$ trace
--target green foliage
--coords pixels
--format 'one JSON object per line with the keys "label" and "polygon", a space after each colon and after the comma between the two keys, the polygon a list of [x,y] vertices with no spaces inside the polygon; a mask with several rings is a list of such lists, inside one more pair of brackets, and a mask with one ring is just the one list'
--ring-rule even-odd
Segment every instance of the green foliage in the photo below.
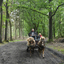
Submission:
{"label": "green foliage", "polygon": [[[8,2],[9,10],[8,9],[9,15],[11,15],[10,18],[11,19],[15,20],[12,22],[11,20],[12,26],[12,28],[16,29],[14,27],[15,22],[17,22],[16,27],[17,25],[17,29],[19,29],[19,22],[20,21],[21,26],[20,27],[21,29],[22,27],[22,33],[25,33],[22,35],[27,35],[31,30],[32,28],[36,29],[34,30],[39,33],[39,32],[43,33],[41,34],[47,37],[48,37],[49,31],[49,13],[51,10],[53,15],[57,7],[63,3],[64,3],[64,1],[62,0],[52,0],[49,4],[49,0],[12,0],[14,1],[9,0]],[[63,28],[64,24],[64,21],[63,23],[64,19],[64,7],[63,6],[59,7],[59,8],[56,13],[54,17],[53,18],[53,28],[55,26],[55,37],[58,37],[61,32],[61,36],[64,36],[64,29],[63,31],[64,27]],[[3,9],[3,20],[4,24],[6,20],[6,10],[5,12],[6,9],[5,8],[6,2],[3,2],[3,7],[2,5]],[[61,21],[60,26],[60,27],[59,29],[59,21]],[[1,27],[5,28],[5,24]],[[54,28],[53,30],[53,38],[54,36]],[[15,33],[13,30],[13,35],[14,37]],[[20,17],[18,18],[17,17],[18,15]],[[19,30],[16,32],[19,33]],[[60,30],[61,27],[62,28],[61,31]],[[8,21],[10,20],[8,19],[7,19]],[[21,20],[17,20],[19,19]],[[55,20],[55,24],[54,23]],[[12,13],[12,16],[11,14]]]}
{"label": "green foliage", "polygon": [[[25,25],[27,29],[28,28],[28,29],[24,30],[28,32],[30,32],[31,28],[36,28],[37,30],[36,30],[39,33],[39,32],[42,32],[43,33],[43,30],[45,30],[47,34],[48,33],[48,30],[49,28],[48,28],[48,17],[45,16],[46,17],[45,22],[44,21],[43,15],[41,15],[40,13],[38,13],[38,11],[42,13],[45,13],[47,16],[50,10],[50,7],[52,7],[52,9],[51,9],[54,14],[54,12],[56,9],[58,5],[62,4],[63,1],[60,0],[53,0],[49,3],[49,1],[48,0],[44,0],[42,1],[42,0],[32,0],[31,2],[30,0],[24,0],[24,1],[22,0],[21,1],[19,0],[19,1],[15,0],[15,2],[19,2],[20,4],[17,5],[17,4],[15,4],[16,9],[18,9],[21,10],[20,14],[23,14],[21,16],[22,19],[24,19],[25,22],[25,24],[27,23],[27,25]],[[58,26],[57,25],[58,24],[58,20],[57,19],[59,19],[60,16],[57,19],[55,18],[56,19],[55,21],[56,23],[55,23],[55,26],[57,30],[55,31],[56,36],[58,36],[58,31],[57,31],[58,30]],[[61,8],[61,7],[58,9],[63,10],[63,8]],[[42,28],[44,27],[45,24],[45,29]],[[59,16],[56,14],[56,17]],[[58,14],[58,11],[57,11]],[[35,10],[37,10],[35,11]],[[50,6],[51,5],[51,6]],[[17,7],[16,6],[17,6]],[[36,12],[37,11],[37,12]],[[60,12],[60,11],[59,11]],[[60,13],[61,14],[61,13]],[[42,22],[42,23],[41,22]],[[63,24],[63,23],[62,23]],[[37,26],[38,26],[38,27]],[[46,30],[45,29],[46,29]],[[48,34],[47,35],[48,35]]]}

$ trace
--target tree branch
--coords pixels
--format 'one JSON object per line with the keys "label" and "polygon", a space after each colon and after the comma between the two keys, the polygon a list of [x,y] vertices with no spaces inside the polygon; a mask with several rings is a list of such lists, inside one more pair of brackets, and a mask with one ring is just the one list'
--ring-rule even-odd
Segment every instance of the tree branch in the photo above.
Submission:
{"label": "tree branch", "polygon": [[[21,6],[22,8],[29,9],[33,11],[37,12],[46,16],[48,16],[48,15],[43,13],[38,10],[30,8],[25,6]],[[18,5],[18,7],[19,7],[19,6]]]}
{"label": "tree branch", "polygon": [[54,16],[57,11],[58,10],[60,6],[64,5],[64,3],[60,5],[59,5],[54,12],[52,16]]}

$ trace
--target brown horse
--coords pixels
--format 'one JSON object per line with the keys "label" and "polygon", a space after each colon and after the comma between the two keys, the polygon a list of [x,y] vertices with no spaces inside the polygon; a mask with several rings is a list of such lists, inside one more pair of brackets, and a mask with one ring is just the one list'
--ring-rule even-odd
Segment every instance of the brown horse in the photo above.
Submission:
{"label": "brown horse", "polygon": [[29,37],[27,40],[27,45],[29,49],[30,53],[30,57],[33,51],[34,52],[35,41],[33,37]]}
{"label": "brown horse", "polygon": [[38,51],[40,54],[41,56],[41,52],[43,57],[44,59],[44,54],[45,44],[45,40],[44,42],[45,38],[46,37],[40,37],[40,41],[38,43]]}

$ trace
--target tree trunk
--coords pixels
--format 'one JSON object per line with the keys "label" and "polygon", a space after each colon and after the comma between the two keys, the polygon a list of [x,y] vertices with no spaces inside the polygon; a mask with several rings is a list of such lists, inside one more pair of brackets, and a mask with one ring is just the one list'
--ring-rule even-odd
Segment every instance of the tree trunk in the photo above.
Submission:
{"label": "tree trunk", "polygon": [[[24,28],[23,30],[23,40],[24,38]],[[23,22],[23,29],[24,27],[24,20]]]}
{"label": "tree trunk", "polygon": [[19,21],[19,39],[21,36],[21,27],[20,18]]}
{"label": "tree trunk", "polygon": [[11,21],[9,21],[10,27],[10,39],[12,42],[12,28]]}
{"label": "tree trunk", "polygon": [[43,36],[45,36],[45,15],[44,18],[44,25],[42,26],[43,28]]}
{"label": "tree trunk", "polygon": [[58,32],[59,35],[57,36],[61,37],[61,21],[59,21],[59,32],[58,30],[59,34]]}
{"label": "tree trunk", "polygon": [[1,14],[0,19],[0,43],[2,43],[2,6],[1,4],[0,11],[0,16]]}
{"label": "tree trunk", "polygon": [[6,25],[5,30],[5,41],[7,41],[7,31],[8,23],[6,19],[5,27]]}
{"label": "tree trunk", "polygon": [[0,0],[0,6],[2,6],[2,4],[3,0]]}
{"label": "tree trunk", "polygon": [[53,26],[54,24],[53,29],[53,31],[54,35],[53,33],[55,39],[55,20],[54,23]]}
{"label": "tree trunk", "polygon": [[52,41],[52,15],[51,17],[52,12],[49,12],[49,41]]}
{"label": "tree trunk", "polygon": [[16,29],[17,29],[16,24],[17,19],[16,17],[15,26],[15,40],[17,38]]}
{"label": "tree trunk", "polygon": [[[49,17],[49,41],[52,41],[52,15],[51,6],[50,4],[50,8]],[[53,0],[49,0],[49,4],[51,1]]]}
{"label": "tree trunk", "polygon": [[7,41],[8,43],[7,34],[8,22],[9,17],[8,10],[8,0],[7,0],[6,5],[6,17],[5,28],[5,41]]}
{"label": "tree trunk", "polygon": [[55,18],[53,17],[52,27],[53,29],[52,28],[53,34],[54,39],[55,37]]}

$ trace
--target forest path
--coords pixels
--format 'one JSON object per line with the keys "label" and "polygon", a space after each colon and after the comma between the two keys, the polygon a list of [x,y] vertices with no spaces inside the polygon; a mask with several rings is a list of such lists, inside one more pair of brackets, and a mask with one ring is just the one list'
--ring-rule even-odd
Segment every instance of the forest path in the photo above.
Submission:
{"label": "forest path", "polygon": [[39,56],[39,54],[37,50],[35,50],[34,54],[32,54],[31,58],[29,52],[26,52],[26,47],[27,49],[26,43],[28,42],[24,41],[21,41],[23,42],[15,42],[4,45],[0,47],[0,64],[64,64],[64,61],[60,58],[55,55],[51,52],[46,49],[45,50],[45,56],[44,60],[43,58]]}

